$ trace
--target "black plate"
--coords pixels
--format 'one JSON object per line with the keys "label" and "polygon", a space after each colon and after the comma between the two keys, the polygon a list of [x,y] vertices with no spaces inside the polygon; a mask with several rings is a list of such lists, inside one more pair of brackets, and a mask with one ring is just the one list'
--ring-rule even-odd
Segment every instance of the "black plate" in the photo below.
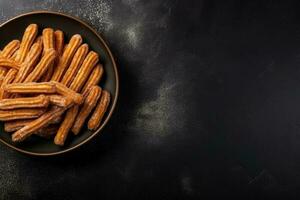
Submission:
{"label": "black plate", "polygon": [[103,79],[100,84],[101,87],[109,91],[112,97],[110,106],[99,129],[93,132],[84,127],[79,135],[75,137],[73,134],[69,134],[68,138],[64,147],[60,147],[55,145],[52,140],[46,140],[33,136],[25,142],[17,144],[12,142],[11,139],[10,134],[6,133],[3,128],[3,123],[0,124],[0,141],[12,148],[16,150],[27,154],[44,156],[60,154],[75,149],[88,141],[100,132],[107,123],[111,116],[115,107],[118,95],[118,91],[119,85],[117,68],[113,57],[107,45],[101,36],[87,24],[74,17],[60,13],[44,11],[37,11],[24,14],[16,17],[6,22],[0,26],[0,45],[1,49],[9,42],[14,39],[21,39],[23,33],[25,29],[29,24],[34,23],[38,24],[40,33],[43,28],[49,27],[62,30],[65,34],[65,40],[68,41],[71,36],[75,34],[79,34],[83,37],[83,41],[89,45],[91,49],[100,54],[100,62],[103,64],[105,73]]}

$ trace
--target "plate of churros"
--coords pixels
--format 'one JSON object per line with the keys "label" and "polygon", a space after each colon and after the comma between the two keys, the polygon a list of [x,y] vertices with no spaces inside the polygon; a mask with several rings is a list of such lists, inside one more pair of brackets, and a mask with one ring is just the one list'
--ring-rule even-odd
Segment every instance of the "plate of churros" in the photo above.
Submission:
{"label": "plate of churros", "polygon": [[65,14],[45,11],[38,11],[21,15],[9,20],[0,26],[0,141],[15,150],[32,155],[44,156],[61,154],[72,150],[84,144],[102,131],[112,115],[117,101],[119,86],[118,73],[114,58],[107,44],[101,36],[87,24],[79,19]]}

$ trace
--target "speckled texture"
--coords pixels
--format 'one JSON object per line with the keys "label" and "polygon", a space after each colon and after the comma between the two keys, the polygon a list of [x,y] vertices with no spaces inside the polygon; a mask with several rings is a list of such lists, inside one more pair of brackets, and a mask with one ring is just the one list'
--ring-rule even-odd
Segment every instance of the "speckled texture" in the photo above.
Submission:
{"label": "speckled texture", "polygon": [[51,10],[65,12],[79,17],[88,22],[106,38],[117,60],[120,71],[120,99],[114,115],[102,134],[86,145],[71,153],[57,157],[39,158],[24,156],[0,144],[0,199],[16,200],[21,199],[110,199],[196,199],[230,197],[239,197],[239,199],[297,198],[300,194],[299,159],[300,145],[299,122],[300,116],[299,103],[300,73],[299,66],[300,28],[299,1],[237,1],[193,0],[189,1],[169,0],[89,0],[85,1],[69,0],[13,0],[7,1],[1,0],[0,5],[0,21],[2,22],[18,14],[33,10]]}

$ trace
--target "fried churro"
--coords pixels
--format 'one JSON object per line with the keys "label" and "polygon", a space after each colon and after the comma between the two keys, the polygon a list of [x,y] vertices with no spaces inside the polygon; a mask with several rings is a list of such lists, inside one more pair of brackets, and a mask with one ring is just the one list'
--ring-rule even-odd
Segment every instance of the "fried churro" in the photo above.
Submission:
{"label": "fried churro", "polygon": [[100,81],[102,77],[103,73],[103,68],[102,64],[97,64],[92,71],[89,78],[86,82],[82,90],[81,89],[81,93],[82,93],[84,97],[86,97],[91,87],[98,84]]}
{"label": "fried churro", "polygon": [[12,132],[16,131],[20,129],[32,121],[34,119],[17,119],[19,120],[14,120],[5,122],[4,125],[4,130],[7,132]]}
{"label": "fried churro", "polygon": [[24,61],[27,54],[31,46],[35,40],[36,37],[38,32],[38,26],[35,24],[30,24],[25,30],[24,34],[23,35],[19,50],[19,52],[16,57],[16,61],[21,63],[22,62]]}
{"label": "fried churro", "polygon": [[13,93],[50,93],[52,94],[56,92],[56,88],[55,84],[48,82],[42,82],[38,83],[16,83],[4,85],[3,88],[6,92]]}
{"label": "fried churro", "polygon": [[69,65],[77,49],[81,44],[82,43],[82,39],[80,35],[76,34],[77,35],[72,36],[69,43],[66,48],[62,55],[59,59],[57,67],[54,70],[53,76],[52,76],[51,80],[56,81],[60,81],[66,69]]}
{"label": "fried churro", "polygon": [[12,59],[4,58],[0,58],[0,66],[3,67],[10,69],[10,68],[13,69],[19,70],[20,66],[20,64],[19,64],[13,60]]}
{"label": "fried churro", "polygon": [[50,99],[50,103],[57,106],[64,107],[70,107],[73,102],[73,100],[72,99],[65,96],[60,95],[56,95],[54,94],[52,95],[48,95],[49,99]]}
{"label": "fried churro", "polygon": [[69,88],[77,92],[80,91],[84,84],[87,80],[89,76],[91,71],[96,64],[98,62],[99,58],[98,54],[93,51],[90,51],[87,56],[83,62],[83,63],[77,74],[74,79]]}
{"label": "fried churro", "polygon": [[106,111],[109,105],[111,97],[109,92],[105,90],[103,90],[101,96],[100,100],[99,100],[95,109],[93,113],[88,122],[88,129],[91,130],[96,130],[99,126]]}
{"label": "fried churro", "polygon": [[41,43],[37,42],[33,44],[24,62],[21,66],[14,81],[14,83],[16,83],[23,82],[33,69],[33,68],[37,63],[42,51],[42,47]]}
{"label": "fried churro", "polygon": [[9,58],[15,53],[18,48],[19,50],[20,45],[20,41],[18,40],[13,40],[7,44],[3,49],[1,52],[0,56],[4,58]]}
{"label": "fried churro", "polygon": [[36,131],[49,125],[52,120],[55,119],[61,115],[65,110],[64,108],[60,107],[53,106],[51,109],[38,118],[34,120],[19,130],[15,132],[12,136],[12,141],[17,142],[23,141],[25,139],[31,135]]}
{"label": "fried churro", "polygon": [[28,76],[25,80],[24,82],[34,82],[39,80],[49,67],[50,67],[54,60],[56,56],[56,53],[54,49],[50,49],[46,51],[45,52],[44,56],[43,56],[38,64]]}
{"label": "fried churro", "polygon": [[0,110],[0,120],[3,121],[7,121],[19,119],[29,119],[36,118],[42,115],[45,111],[45,109],[37,108],[25,109],[26,108],[22,109],[6,110]]}
{"label": "fried churro", "polygon": [[56,135],[54,139],[54,142],[56,145],[63,146],[67,137],[68,134],[73,124],[77,114],[79,110],[79,106],[78,105],[74,105],[76,106],[71,107],[67,112],[63,121],[60,126]]}
{"label": "fried churro", "polygon": [[0,110],[5,110],[21,108],[38,108],[47,107],[49,103],[49,97],[48,97],[44,95],[38,95],[40,96],[32,97],[17,98],[11,99],[4,99],[0,100]]}
{"label": "fried churro", "polygon": [[80,131],[86,119],[89,115],[94,107],[96,106],[97,102],[100,97],[102,90],[99,86],[93,86],[90,90],[90,91],[83,104],[81,108],[80,107],[80,111],[75,120],[76,122],[71,129],[74,134],[77,135]]}
{"label": "fried churro", "polygon": [[76,52],[69,67],[63,77],[61,81],[61,83],[67,86],[69,86],[74,78],[76,73],[78,72],[78,70],[82,64],[88,52],[89,48],[87,44],[84,44],[80,46]]}
{"label": "fried churro", "polygon": [[0,99],[6,98],[7,97],[7,93],[5,92],[4,87],[8,84],[12,83],[15,78],[17,74],[17,71],[15,70],[9,70],[5,77],[4,78],[2,84],[0,88]]}
{"label": "fried churro", "polygon": [[64,44],[64,34],[61,30],[57,30],[54,32],[55,40],[55,48],[57,52],[58,56],[61,56],[63,52]]}
{"label": "fried churro", "polygon": [[55,84],[57,93],[58,93],[67,97],[71,99],[77,104],[81,104],[83,101],[83,96],[80,94],[76,92],[71,89],[70,89],[61,83],[54,81],[49,82]]}

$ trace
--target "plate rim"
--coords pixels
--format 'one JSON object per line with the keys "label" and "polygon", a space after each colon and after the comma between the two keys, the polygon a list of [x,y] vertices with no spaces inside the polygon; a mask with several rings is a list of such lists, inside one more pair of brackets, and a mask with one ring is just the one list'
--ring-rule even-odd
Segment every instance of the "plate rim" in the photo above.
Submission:
{"label": "plate rim", "polygon": [[113,67],[116,81],[115,91],[115,95],[113,103],[109,113],[105,120],[99,128],[87,138],[74,146],[60,151],[48,153],[38,153],[25,150],[19,148],[7,142],[1,138],[0,137],[0,142],[13,149],[24,154],[30,155],[33,156],[42,156],[40,157],[59,155],[69,152],[78,148],[88,142],[102,131],[102,130],[106,125],[112,116],[115,110],[116,105],[118,100],[119,92],[119,75],[118,70],[115,59],[103,36],[99,33],[86,22],[77,17],[68,14],[55,11],[35,10],[37,11],[33,11],[20,14],[15,16],[0,24],[0,28],[1,28],[12,21],[25,16],[37,14],[52,14],[62,16],[74,20],[78,22],[87,28],[95,34],[97,38],[101,41],[105,48],[112,62]]}

